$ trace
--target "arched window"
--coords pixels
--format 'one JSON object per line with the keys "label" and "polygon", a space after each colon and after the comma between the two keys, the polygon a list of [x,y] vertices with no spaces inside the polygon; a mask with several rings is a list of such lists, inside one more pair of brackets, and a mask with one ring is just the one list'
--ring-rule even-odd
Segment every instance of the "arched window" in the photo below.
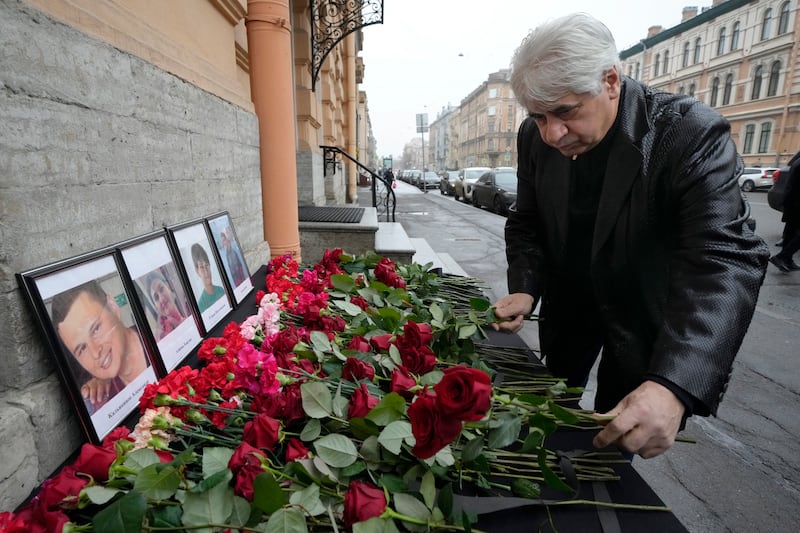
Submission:
{"label": "arched window", "polygon": [[717,105],[717,101],[719,89],[720,82],[719,77],[715,77],[712,82],[712,86],[711,91],[710,100],[709,102],[710,106],[714,107]]}
{"label": "arched window", "polygon": [[754,74],[751,95],[751,100],[757,100],[760,96],[761,87],[763,75],[763,67],[760,65],[756,67]]}
{"label": "arched window", "polygon": [[731,51],[739,49],[740,24],[739,20],[734,23],[732,30],[730,48]]}
{"label": "arched window", "polygon": [[686,68],[689,64],[690,46],[690,45],[689,41],[686,41],[684,44],[682,62],[682,67]]}
{"label": "arched window", "polygon": [[632,64],[628,64],[628,70],[627,75],[630,77],[632,77],[633,71],[633,64],[631,63]]}
{"label": "arched window", "polygon": [[719,32],[719,35],[717,49],[717,55],[723,55],[725,51],[726,32],[726,28],[722,27]]}
{"label": "arched window", "polygon": [[781,61],[774,61],[771,66],[768,84],[767,96],[776,96],[777,94],[780,75],[781,65]]}
{"label": "arched window", "polygon": [[752,124],[748,124],[745,129],[743,148],[742,153],[747,154],[752,153],[752,149],[755,131],[755,126]]}
{"label": "arched window", "polygon": [[699,36],[695,41],[694,53],[693,60],[693,64],[696,64],[700,62],[701,58],[701,39]]}
{"label": "arched window", "polygon": [[787,32],[789,23],[790,3],[788,0],[781,5],[778,26],[778,35],[783,34]]}
{"label": "arched window", "polygon": [[681,95],[685,94],[685,87],[682,85],[681,85],[678,90],[678,94],[682,94]]}
{"label": "arched window", "polygon": [[665,50],[664,53],[663,69],[662,72],[664,74],[668,74],[669,72],[669,50]]}
{"label": "arched window", "polygon": [[726,76],[725,84],[723,92],[723,98],[722,105],[726,105],[730,104],[731,96],[732,92],[733,76],[731,73]]}
{"label": "arched window", "polygon": [[693,83],[691,83],[689,87],[689,93],[688,91],[689,96],[694,97],[695,93],[695,84]]}
{"label": "arched window", "polygon": [[655,77],[659,75],[661,56],[660,54],[656,54],[654,63],[654,67],[653,76]]}
{"label": "arched window", "polygon": [[769,149],[771,133],[771,122],[765,122],[761,124],[761,131],[759,141],[758,153],[766,153]]}
{"label": "arched window", "polygon": [[765,10],[762,21],[761,34],[761,41],[765,40],[769,38],[771,31],[772,14],[772,10],[773,9],[769,8]]}
{"label": "arched window", "polygon": [[641,66],[640,62],[636,62],[635,70],[635,74],[634,78],[638,80],[640,77]]}

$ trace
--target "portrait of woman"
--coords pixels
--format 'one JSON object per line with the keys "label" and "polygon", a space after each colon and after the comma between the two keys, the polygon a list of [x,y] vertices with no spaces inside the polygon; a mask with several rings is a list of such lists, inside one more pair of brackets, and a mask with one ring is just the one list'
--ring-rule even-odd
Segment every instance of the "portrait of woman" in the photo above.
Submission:
{"label": "portrait of woman", "polygon": [[149,272],[137,282],[145,300],[146,304],[154,317],[155,326],[153,330],[154,336],[158,342],[179,326],[190,314],[185,294],[181,286],[177,281],[177,274],[170,275],[165,266]]}

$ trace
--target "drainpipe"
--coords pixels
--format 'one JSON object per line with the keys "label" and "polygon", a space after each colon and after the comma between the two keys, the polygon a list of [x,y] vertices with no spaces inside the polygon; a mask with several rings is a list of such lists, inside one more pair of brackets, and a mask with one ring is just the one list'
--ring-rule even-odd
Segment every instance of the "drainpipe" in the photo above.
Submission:
{"label": "drainpipe", "polygon": [[[357,139],[358,93],[356,81],[356,41],[355,34],[351,33],[346,37],[344,42],[346,51],[347,71],[346,86],[347,96],[347,129],[346,136],[348,145],[347,152],[364,165],[364,154],[359,153]],[[357,181],[360,170],[355,164],[349,164],[350,171],[347,182],[347,202],[352,203],[358,203]]]}
{"label": "drainpipe", "polygon": [[270,244],[270,255],[274,257],[290,254],[301,262],[298,209],[296,154],[296,124],[294,96],[291,19],[289,0],[248,0],[248,12],[246,20],[250,66],[251,92],[256,114],[259,120],[262,211],[265,240]]}

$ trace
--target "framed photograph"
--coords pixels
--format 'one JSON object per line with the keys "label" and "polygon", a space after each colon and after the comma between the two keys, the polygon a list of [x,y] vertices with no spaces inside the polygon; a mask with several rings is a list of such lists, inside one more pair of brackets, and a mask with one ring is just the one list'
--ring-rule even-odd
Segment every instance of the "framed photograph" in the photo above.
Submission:
{"label": "framed photograph", "polygon": [[174,369],[202,342],[201,330],[168,243],[166,232],[164,230],[118,245],[125,266],[136,291],[141,314],[146,318],[147,327],[158,350],[165,374]]}
{"label": "framed photograph", "polygon": [[205,329],[204,333],[208,333],[232,311],[232,306],[215,252],[204,220],[202,219],[177,226],[167,228],[171,235],[176,252],[176,256],[180,258],[185,278],[192,294],[194,304],[198,311]]}
{"label": "framed photograph", "polygon": [[138,401],[146,385],[157,381],[152,348],[142,334],[143,322],[131,300],[136,297],[121,274],[118,256],[111,248],[17,275],[20,285],[30,302],[50,348],[55,357],[61,378],[76,409],[89,440],[98,443],[138,408]]}
{"label": "framed photograph", "polygon": [[240,244],[233,227],[231,219],[227,211],[210,216],[206,219],[229,285],[237,305],[253,290],[251,276],[244,259]]}

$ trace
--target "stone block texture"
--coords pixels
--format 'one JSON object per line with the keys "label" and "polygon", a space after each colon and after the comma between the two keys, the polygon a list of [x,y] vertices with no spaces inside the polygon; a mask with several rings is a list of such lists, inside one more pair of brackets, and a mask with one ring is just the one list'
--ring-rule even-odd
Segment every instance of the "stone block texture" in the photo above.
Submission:
{"label": "stone block texture", "polygon": [[0,331],[5,345],[0,357],[0,437],[3,444],[0,459],[0,510],[8,510],[26,499],[32,490],[79,447],[84,438],[58,377],[55,365],[16,279],[17,273],[99,249],[167,226],[228,210],[252,272],[269,259],[269,246],[263,241],[257,116],[148,63],[57,22],[19,0],[0,0],[0,255]]}

